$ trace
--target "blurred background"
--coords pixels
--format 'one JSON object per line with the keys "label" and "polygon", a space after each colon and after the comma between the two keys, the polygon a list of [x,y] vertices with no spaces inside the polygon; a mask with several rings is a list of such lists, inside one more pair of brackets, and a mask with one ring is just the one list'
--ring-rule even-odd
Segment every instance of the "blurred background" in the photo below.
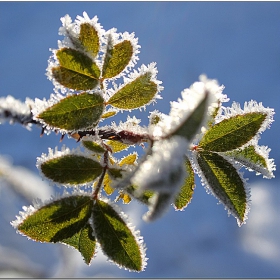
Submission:
{"label": "blurred background", "polygon": [[[190,86],[203,73],[225,85],[225,92],[230,98],[229,107],[234,100],[242,104],[252,99],[276,110],[275,121],[270,129],[263,134],[259,144],[271,147],[270,156],[279,167],[280,108],[280,2],[0,2],[0,97],[10,95],[23,101],[27,98],[48,98],[53,91],[53,85],[45,76],[48,58],[51,54],[48,48],[57,48],[57,40],[62,39],[57,30],[61,25],[60,18],[68,13],[74,19],[86,11],[91,19],[96,14],[105,30],[115,27],[121,32],[135,32],[141,46],[137,67],[152,62],[157,62],[159,80],[163,81],[164,90],[161,94],[163,98],[143,112],[135,111],[130,114],[142,119],[145,126],[149,112],[157,109],[168,114],[171,102],[178,99],[182,90]],[[247,171],[244,176],[249,178],[252,197],[252,204],[247,223],[239,228],[234,218],[228,216],[222,205],[217,205],[217,199],[207,194],[198,181],[192,203],[182,212],[175,212],[173,208],[158,221],[148,224],[140,219],[147,209],[136,202],[121,206],[144,238],[147,248],[148,266],[143,273],[130,273],[107,261],[100,250],[90,267],[86,266],[78,252],[63,245],[36,243],[16,233],[10,224],[23,206],[31,204],[33,198],[47,199],[62,189],[50,187],[42,181],[35,166],[37,157],[51,149],[64,144],[73,148],[77,144],[69,138],[59,143],[60,136],[54,134],[40,138],[40,130],[34,127],[31,132],[17,125],[5,123],[0,128],[0,166],[9,176],[0,182],[0,277],[103,277],[178,278],[183,277],[214,278],[280,278],[280,206],[279,171],[274,172],[276,178],[268,180]]]}

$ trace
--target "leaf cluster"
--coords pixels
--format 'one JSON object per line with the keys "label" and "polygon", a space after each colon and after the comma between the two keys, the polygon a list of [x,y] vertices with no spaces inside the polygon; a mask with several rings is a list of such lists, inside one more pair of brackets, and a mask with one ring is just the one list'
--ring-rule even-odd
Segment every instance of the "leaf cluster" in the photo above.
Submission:
{"label": "leaf cluster", "polygon": [[[223,107],[223,103],[227,99],[217,81],[201,76],[200,80],[182,92],[182,99],[172,103],[169,116],[154,110],[150,117],[149,127],[142,127],[139,120],[131,116],[124,123],[101,126],[103,120],[115,116],[118,112],[144,108],[159,97],[158,93],[163,89],[156,77],[157,72],[154,62],[147,66],[142,65],[137,71],[128,72],[135,64],[139,47],[133,33],[116,34],[116,29],[105,31],[97,22],[97,18],[89,19],[86,13],[73,24],[68,15],[63,20],[63,26],[60,31],[65,37],[49,61],[48,74],[54,84],[56,93],[47,101],[35,100],[32,106],[33,121],[38,123],[46,130],[67,134],[80,142],[80,147],[73,150],[64,147],[61,151],[49,149],[49,155],[43,154],[36,162],[42,176],[54,184],[75,188],[73,192],[34,208],[26,208],[13,224],[19,232],[36,241],[45,242],[62,243],[73,247],[79,251],[88,265],[94,256],[97,244],[110,259],[121,267],[134,271],[142,271],[146,266],[145,249],[142,238],[128,224],[125,216],[105,197],[116,193],[115,203],[121,200],[124,204],[130,203],[133,199],[147,205],[148,210],[144,217],[145,221],[152,221],[160,217],[172,204],[175,210],[184,210],[191,201],[195,190],[195,174],[199,176],[207,191],[213,194],[237,220],[239,226],[245,223],[249,210],[249,190],[239,169],[243,167],[262,175],[266,178],[272,178],[275,167],[272,159],[268,158],[269,148],[257,145],[261,134],[272,123],[274,111],[253,101],[246,103],[243,110],[236,102],[232,107]],[[145,148],[146,154],[139,160],[136,152],[128,154],[121,159],[116,159],[116,154],[138,144]],[[115,81],[122,76],[124,83],[118,86]],[[86,192],[80,190],[82,186],[88,187]]]}

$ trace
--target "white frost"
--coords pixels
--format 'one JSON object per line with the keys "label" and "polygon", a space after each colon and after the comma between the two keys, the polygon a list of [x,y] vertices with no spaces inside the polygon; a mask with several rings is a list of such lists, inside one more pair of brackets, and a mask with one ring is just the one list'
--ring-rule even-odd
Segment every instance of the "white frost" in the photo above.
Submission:
{"label": "white frost", "polygon": [[188,143],[183,137],[175,136],[170,139],[166,140],[156,141],[152,149],[152,154],[141,164],[136,172],[132,178],[131,182],[139,187],[139,192],[146,190],[152,190],[164,193],[176,194],[178,190],[183,184],[184,180],[186,176],[186,172],[183,164],[184,162],[185,154],[188,148]]}
{"label": "white frost", "polygon": [[[177,102],[175,101],[171,102],[171,109],[169,115],[159,122],[157,126],[152,126],[150,129],[150,134],[155,138],[160,138],[165,137],[170,134],[174,131],[187,120],[190,115],[195,109],[205,96],[208,93],[208,108],[207,115],[209,117],[218,106],[220,102],[225,102],[229,100],[226,95],[222,93],[224,86],[220,86],[216,80],[212,80],[208,79],[204,74],[199,77],[200,81],[196,82],[189,88],[184,89],[181,93],[182,98],[179,98]],[[208,120],[207,116],[206,118],[203,122],[202,126],[206,125]]]}

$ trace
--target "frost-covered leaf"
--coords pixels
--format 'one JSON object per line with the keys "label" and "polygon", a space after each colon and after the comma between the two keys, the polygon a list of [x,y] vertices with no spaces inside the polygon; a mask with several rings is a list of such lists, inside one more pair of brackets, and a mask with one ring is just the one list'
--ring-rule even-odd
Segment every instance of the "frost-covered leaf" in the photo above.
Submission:
{"label": "frost-covered leaf", "polygon": [[[87,224],[92,212],[92,201],[90,196],[76,195],[62,198],[52,202],[27,215],[23,220],[17,227],[19,232],[36,241],[45,242],[64,242],[75,237]],[[74,242],[73,238],[72,242]]]}
{"label": "frost-covered leaf", "polygon": [[184,137],[188,140],[191,141],[199,130],[203,121],[204,117],[207,112],[207,107],[208,101],[207,103],[208,98],[208,94],[205,95],[205,96],[193,111],[180,125],[180,126],[175,129],[176,130],[171,133],[171,135],[176,135]]}
{"label": "frost-covered leaf", "polygon": [[197,161],[202,173],[201,175],[204,184],[206,184],[216,198],[225,205],[226,209],[236,218],[239,226],[243,224],[247,217],[248,209],[248,195],[245,188],[245,184],[243,180],[240,175],[232,164],[219,154],[205,151],[206,152],[197,152]]}
{"label": "frost-covered leaf", "polygon": [[60,240],[60,242],[67,244],[75,248],[80,252],[84,259],[85,263],[89,265],[94,255],[96,246],[96,240],[93,234],[93,232],[92,228],[90,224],[87,224],[72,236],[64,239]]}
{"label": "frost-covered leaf", "polygon": [[127,155],[129,156],[125,156],[124,159],[123,157],[119,163],[120,167],[124,165],[124,164],[133,165],[134,165],[137,160],[137,154],[135,153],[131,154]]}
{"label": "frost-covered leaf", "polygon": [[152,101],[156,95],[158,91],[158,86],[155,82],[151,81],[152,73],[148,72],[142,75],[141,75],[131,82],[127,84],[120,89],[108,100],[108,104],[120,109],[126,110],[135,109],[146,105]]}
{"label": "frost-covered leaf", "polygon": [[110,35],[108,39],[109,40],[106,55],[104,61],[102,73],[102,77],[103,79],[112,78],[116,76],[123,71],[130,61],[132,57],[133,53],[133,47],[130,41],[129,40],[125,40],[113,46],[111,44],[110,39]]}
{"label": "frost-covered leaf", "polygon": [[206,132],[198,146],[206,151],[224,152],[232,150],[238,148],[242,146],[252,139],[258,132],[263,122],[266,118],[266,114],[259,112],[255,112],[242,115],[237,115],[227,119],[225,119],[212,127]]}
{"label": "frost-covered leaf", "polygon": [[107,172],[104,177],[103,183],[104,187],[104,191],[105,191],[107,195],[111,195],[114,191],[115,189],[111,186],[112,184],[112,180],[109,176]]}
{"label": "frost-covered leaf", "polygon": [[105,119],[111,117],[117,114],[117,111],[108,111],[106,112],[100,117]]}
{"label": "frost-covered leaf", "polygon": [[227,152],[226,155],[231,159],[233,159],[237,161],[246,167],[250,170],[257,172],[257,174],[261,174],[266,178],[270,178],[274,177],[273,174],[273,170],[275,170],[275,167],[272,159],[268,159],[268,156],[270,149],[264,146],[258,147],[260,146],[249,145],[242,149],[238,149],[233,151]]}
{"label": "frost-covered leaf", "polygon": [[145,259],[143,255],[143,250],[142,245],[139,241],[138,237],[131,230],[126,223],[126,222],[121,216],[111,205],[106,202],[99,200],[97,200],[93,207],[93,225],[97,240],[100,244],[103,251],[112,261],[125,268],[134,271],[143,271],[145,264]]}
{"label": "frost-covered leaf", "polygon": [[80,29],[79,40],[86,51],[88,52],[94,57],[98,54],[99,48],[99,38],[98,33],[94,27],[90,24],[88,23],[84,23],[80,25]]}
{"label": "frost-covered leaf", "polygon": [[176,210],[183,210],[190,202],[192,198],[195,186],[195,181],[194,172],[191,165],[190,161],[187,159],[186,158],[185,167],[186,165],[187,176],[182,187],[181,188],[180,192],[177,195],[175,199],[174,206]]}
{"label": "frost-covered leaf", "polygon": [[161,141],[155,141],[151,151],[151,155],[148,155],[144,161],[140,165],[138,169],[132,177],[131,182],[134,185],[139,186],[139,192],[150,190],[158,192],[170,193],[174,194],[178,192],[179,188],[181,187],[184,182],[186,175],[184,164],[185,154],[187,150],[188,146],[187,140],[182,137],[178,136],[174,136],[169,139],[159,140]]}
{"label": "frost-covered leaf", "polygon": [[143,218],[146,222],[150,222],[154,221],[159,218],[167,211],[171,204],[173,196],[169,193],[156,193],[152,198],[150,201],[149,207],[149,211],[143,216]]}
{"label": "frost-covered leaf", "polygon": [[40,167],[43,174],[49,179],[57,183],[75,185],[84,184],[92,181],[98,177],[102,173],[103,168],[100,163],[90,158],[79,155],[65,155],[63,156],[54,158],[46,161],[42,163]]}
{"label": "frost-covered leaf", "polygon": [[108,142],[107,140],[107,145],[109,145],[112,150],[113,153],[116,153],[127,149],[130,146],[127,144],[125,144],[118,141],[113,140],[109,140]]}
{"label": "frost-covered leaf", "polygon": [[90,128],[96,125],[101,117],[104,109],[104,100],[100,94],[90,94],[85,92],[78,95],[72,95],[67,97],[63,99],[58,103],[48,108],[39,114],[38,118],[43,120],[47,124],[52,127],[68,130],[77,130],[81,129]]}
{"label": "frost-covered leaf", "polygon": [[57,51],[56,55],[59,62],[60,66],[52,68],[52,72],[55,80],[64,86],[76,90],[89,90],[95,88],[99,83],[100,70],[95,62],[90,58],[81,52],[70,48],[64,48]]}
{"label": "frost-covered leaf", "polygon": [[85,140],[82,141],[83,146],[92,151],[96,153],[104,153],[106,150],[99,144],[93,141]]}

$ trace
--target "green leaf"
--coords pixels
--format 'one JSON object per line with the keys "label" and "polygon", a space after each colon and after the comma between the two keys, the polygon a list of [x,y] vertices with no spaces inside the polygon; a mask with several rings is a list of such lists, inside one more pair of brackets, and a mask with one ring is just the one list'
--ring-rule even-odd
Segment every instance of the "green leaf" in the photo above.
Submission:
{"label": "green leaf", "polygon": [[141,75],[131,82],[127,84],[118,91],[108,100],[108,104],[120,109],[128,110],[138,108],[147,104],[152,101],[155,96],[157,92],[157,84],[151,81],[151,73],[148,72],[142,75]]}
{"label": "green leaf", "polygon": [[110,259],[119,265],[133,271],[143,271],[144,262],[141,250],[136,238],[119,214],[107,203],[101,200],[97,200],[93,207],[93,221],[94,229],[96,236],[97,240],[100,244],[103,251]]}
{"label": "green leaf", "polygon": [[83,140],[82,142],[83,146],[92,151],[96,153],[104,153],[106,150],[100,145],[95,142],[86,140]]}
{"label": "green leaf", "polygon": [[183,210],[190,202],[192,198],[195,186],[195,179],[194,172],[191,165],[190,161],[187,158],[185,163],[186,169],[188,175],[185,180],[184,184],[181,188],[180,192],[178,194],[175,199],[174,205],[176,210]]}
{"label": "green leaf", "polygon": [[92,181],[96,179],[102,172],[103,168],[98,162],[86,157],[78,155],[67,155],[55,158],[54,158],[47,161],[42,164],[41,167],[42,172],[47,178],[52,180],[57,183],[74,185],[87,183]]}
{"label": "green leaf", "polygon": [[60,242],[67,244],[73,247],[79,251],[83,257],[85,262],[85,263],[89,265],[94,255],[96,246],[96,240],[94,236],[93,237],[93,232],[92,228],[90,224],[86,224],[83,228],[72,236],[61,240]]}
{"label": "green leaf", "polygon": [[86,51],[88,52],[94,57],[98,54],[99,50],[99,40],[98,33],[92,25],[88,23],[84,23],[80,25],[80,29],[79,40]]}
{"label": "green leaf", "polygon": [[209,151],[222,152],[226,152],[238,148],[242,146],[252,139],[257,133],[266,117],[266,114],[258,112],[255,112],[242,115],[237,115],[228,119],[225,119],[219,123],[215,125],[207,131],[199,144],[199,147],[205,150]]}
{"label": "green leaf", "polygon": [[90,58],[81,52],[70,48],[63,48],[57,51],[56,55],[60,64],[60,66],[52,68],[52,72],[55,79],[61,84],[66,87],[76,90],[89,90],[94,88],[98,85],[99,81],[100,74],[100,70],[95,62]]}
{"label": "green leaf", "polygon": [[92,212],[92,202],[90,196],[75,195],[63,198],[52,202],[42,207],[35,212],[25,218],[23,222],[18,226],[18,230],[23,234],[36,241],[45,242],[61,242],[73,238],[85,227]]}
{"label": "green leaf", "polygon": [[104,108],[104,99],[98,94],[90,94],[86,92],[78,95],[72,95],[67,97],[63,99],[58,103],[48,108],[37,117],[41,119],[46,123],[51,126],[62,129],[69,130],[75,130],[89,128],[96,126],[103,112]]}
{"label": "green leaf", "polygon": [[214,194],[226,207],[237,219],[239,226],[243,223],[246,218],[247,210],[247,196],[243,180],[242,179],[233,165],[230,163],[219,154],[205,151],[197,153],[197,161],[202,172],[206,180],[208,185]]}
{"label": "green leaf", "polygon": [[[103,79],[112,78],[116,76],[122,72],[128,64],[130,61],[133,54],[133,47],[130,41],[129,40],[125,40],[121,42],[120,43],[113,46],[109,43],[107,49],[106,55],[104,61],[102,73],[103,77],[102,76]],[[107,40],[110,40],[110,36],[109,39]]]}
{"label": "green leaf", "polygon": [[226,155],[231,157],[245,166],[253,170],[266,176],[270,177],[269,174],[268,167],[265,159],[263,156],[256,152],[255,146],[251,145],[250,145],[242,149],[240,149],[229,152],[226,153]]}
{"label": "green leaf", "polygon": [[200,128],[203,121],[204,117],[207,112],[208,94],[205,95],[205,96],[198,105],[182,124],[178,127],[177,127],[175,131],[170,134],[172,135],[176,135],[184,137],[190,141],[192,140]]}

